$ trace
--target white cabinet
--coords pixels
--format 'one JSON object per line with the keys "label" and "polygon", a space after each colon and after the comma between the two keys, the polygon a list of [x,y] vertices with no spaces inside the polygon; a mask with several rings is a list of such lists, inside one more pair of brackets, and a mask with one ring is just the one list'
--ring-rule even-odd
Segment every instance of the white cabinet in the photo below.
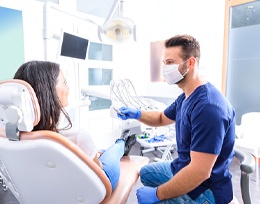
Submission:
{"label": "white cabinet", "polygon": [[80,111],[80,124],[82,128],[87,128],[92,136],[95,143],[98,148],[102,148],[106,149],[113,143],[118,136],[113,134],[113,122],[110,113],[111,100],[110,99],[110,82],[113,78],[113,45],[91,42],[90,41],[88,53],[87,68],[81,69],[82,73],[84,73],[84,77],[80,75],[81,81],[83,81],[82,89],[86,90],[85,94],[88,95],[87,97],[91,102],[90,106],[86,107],[82,107]]}
{"label": "white cabinet", "polygon": [[[92,93],[96,92],[101,93],[99,94],[93,95],[95,94],[89,96],[90,101],[91,99],[91,104],[89,107],[89,111],[101,110],[109,108],[111,104],[111,100],[107,99],[111,97],[109,97],[109,88],[110,82],[113,78],[113,46],[108,44],[103,44],[99,43],[91,42],[89,47],[88,58],[88,83],[87,88],[94,91]],[[101,98],[100,96],[102,93],[107,96]]]}

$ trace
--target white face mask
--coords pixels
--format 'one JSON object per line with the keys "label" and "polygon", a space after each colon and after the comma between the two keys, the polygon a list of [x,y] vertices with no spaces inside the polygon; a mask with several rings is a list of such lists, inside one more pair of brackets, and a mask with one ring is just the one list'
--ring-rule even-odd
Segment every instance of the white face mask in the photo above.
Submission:
{"label": "white face mask", "polygon": [[179,64],[174,64],[166,65],[164,64],[162,68],[162,73],[165,80],[169,85],[172,85],[177,83],[182,80],[187,73],[188,71],[183,75],[180,73],[178,69],[179,65],[183,64],[184,63],[189,60],[186,60],[186,61]]}

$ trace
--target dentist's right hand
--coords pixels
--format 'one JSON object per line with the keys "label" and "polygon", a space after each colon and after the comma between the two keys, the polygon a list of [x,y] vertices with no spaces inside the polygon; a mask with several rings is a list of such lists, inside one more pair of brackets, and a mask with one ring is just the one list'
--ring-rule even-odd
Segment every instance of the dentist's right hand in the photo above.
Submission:
{"label": "dentist's right hand", "polygon": [[141,110],[137,109],[135,109],[123,106],[124,107],[122,107],[119,109],[122,114],[117,114],[117,116],[123,120],[132,119],[136,119],[138,120],[141,116]]}

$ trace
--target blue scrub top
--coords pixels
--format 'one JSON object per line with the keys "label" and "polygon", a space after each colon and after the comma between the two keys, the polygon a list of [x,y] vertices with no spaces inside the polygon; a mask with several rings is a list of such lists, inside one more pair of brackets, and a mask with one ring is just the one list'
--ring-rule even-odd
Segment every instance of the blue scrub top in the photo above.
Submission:
{"label": "blue scrub top", "polygon": [[176,134],[178,157],[171,164],[173,175],[175,174],[190,163],[190,151],[203,152],[218,155],[216,162],[212,170],[210,178],[205,181],[195,189],[188,193],[191,198],[195,199],[203,192],[209,188],[213,193],[217,204],[228,203],[233,199],[233,193],[231,179],[231,173],[229,172],[229,168],[234,156],[234,152],[233,150],[235,138],[235,111],[227,100],[210,82],[200,86],[186,99],[184,93],[179,96],[174,103],[165,109],[164,114],[170,119],[176,121]]}

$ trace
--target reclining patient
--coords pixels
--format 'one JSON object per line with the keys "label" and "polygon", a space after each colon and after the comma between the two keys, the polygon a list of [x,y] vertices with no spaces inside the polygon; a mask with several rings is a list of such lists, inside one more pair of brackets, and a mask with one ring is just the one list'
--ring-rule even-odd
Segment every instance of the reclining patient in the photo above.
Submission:
{"label": "reclining patient", "polygon": [[[90,135],[86,131],[82,130],[76,135],[70,135],[69,131],[66,135],[66,130],[70,129],[72,126],[69,116],[64,109],[68,104],[68,99],[69,89],[67,85],[67,82],[61,69],[59,64],[47,61],[30,61],[21,65],[15,74],[14,79],[20,79],[29,83],[35,91],[40,106],[41,116],[40,120],[37,126],[34,127],[33,131],[42,130],[49,130],[55,132],[60,132],[74,142],[103,169],[111,183],[113,191],[118,182],[120,174],[120,160],[123,155],[127,155],[136,141],[135,135],[131,135],[129,130],[124,131],[119,139],[111,146],[100,155],[99,155]],[[60,114],[64,114],[68,122],[68,126],[59,129]]]}

